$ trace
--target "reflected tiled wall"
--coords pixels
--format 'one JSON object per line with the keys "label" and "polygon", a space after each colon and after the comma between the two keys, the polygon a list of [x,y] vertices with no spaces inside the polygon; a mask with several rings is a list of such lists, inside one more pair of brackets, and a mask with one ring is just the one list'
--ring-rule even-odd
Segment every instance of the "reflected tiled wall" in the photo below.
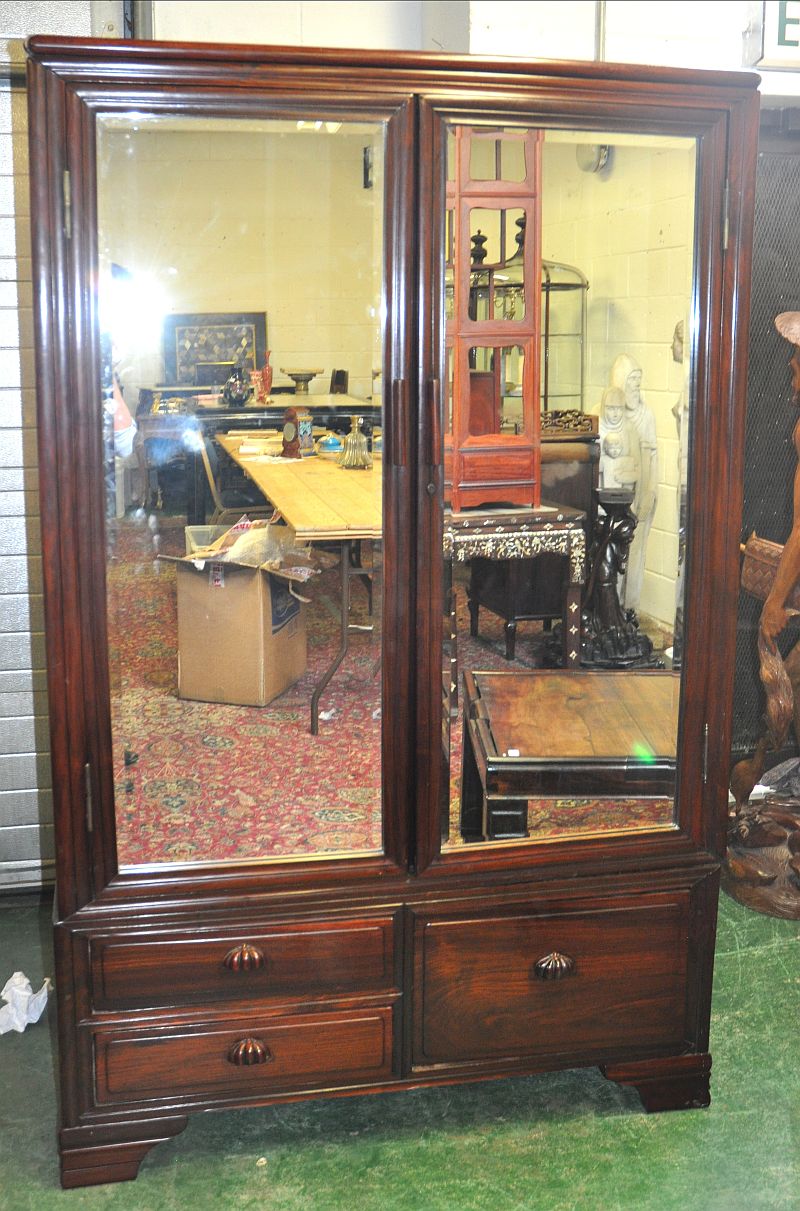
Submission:
{"label": "reflected tiled wall", "polygon": [[672,410],[684,386],[684,368],[673,361],[671,345],[675,325],[688,314],[692,276],[692,243],[694,216],[694,155],[691,149],[676,147],[658,150],[632,146],[614,146],[608,166],[596,174],[577,171],[574,145],[545,143],[543,173],[543,256],[577,265],[589,279],[586,411],[599,405],[615,357],[628,352],[643,368],[643,396],[656,417],[659,460],[658,504],[648,544],[646,568],[640,611],[671,626],[674,616],[678,545],[677,535],[679,452],[676,422]]}
{"label": "reflected tiled wall", "polygon": [[[158,287],[163,307],[171,313],[265,311],[276,384],[287,383],[279,368],[318,368],[324,371],[312,384],[311,392],[327,392],[334,367],[350,372],[349,392],[363,398],[372,394],[372,370],[381,366],[379,309],[382,287],[381,231],[383,204],[381,138],[365,127],[358,133],[326,129],[266,135],[256,130],[111,132],[102,135],[100,211],[106,234],[100,253],[135,273],[147,273]],[[129,389],[162,380],[159,332],[149,334],[150,349],[131,350],[122,377]],[[373,148],[373,186],[363,188],[363,147]]]}

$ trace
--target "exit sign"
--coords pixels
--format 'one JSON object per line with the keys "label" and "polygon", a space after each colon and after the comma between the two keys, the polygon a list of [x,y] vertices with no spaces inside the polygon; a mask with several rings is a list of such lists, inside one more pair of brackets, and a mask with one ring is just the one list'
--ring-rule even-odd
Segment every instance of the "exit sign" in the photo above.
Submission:
{"label": "exit sign", "polygon": [[763,19],[763,50],[757,66],[782,69],[800,70],[800,0],[765,0]]}

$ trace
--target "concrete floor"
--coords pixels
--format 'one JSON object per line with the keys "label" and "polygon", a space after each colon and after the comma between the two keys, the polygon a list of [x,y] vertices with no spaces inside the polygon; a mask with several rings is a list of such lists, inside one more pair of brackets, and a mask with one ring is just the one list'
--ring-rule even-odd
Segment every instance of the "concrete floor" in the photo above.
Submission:
{"label": "concrete floor", "polygon": [[[573,1211],[751,1211],[761,1208],[800,1210],[800,1079],[797,1056],[800,1033],[800,925],[759,916],[722,898],[712,1024],[712,1106],[705,1110],[645,1116],[634,1093],[606,1082],[595,1069],[450,1088],[192,1117],[184,1134],[150,1152],[136,1182],[65,1192],[58,1187],[52,1013],[23,1034],[0,1035],[0,1211],[46,1211],[50,1208],[126,1211],[265,1209],[271,1211]],[[0,987],[13,970],[23,969],[36,987],[53,970],[49,936],[50,903],[18,896],[0,900]]]}

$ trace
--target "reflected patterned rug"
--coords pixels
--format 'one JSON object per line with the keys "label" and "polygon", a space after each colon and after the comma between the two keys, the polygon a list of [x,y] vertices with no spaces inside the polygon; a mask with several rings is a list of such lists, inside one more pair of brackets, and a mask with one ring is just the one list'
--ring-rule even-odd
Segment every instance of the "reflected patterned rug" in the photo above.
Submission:
{"label": "reflected patterned rug", "polygon": [[[353,581],[351,621],[375,630],[352,634],[348,654],[322,697],[320,736],[309,734],[310,700],[314,684],[331,659],[339,640],[339,574],[336,568],[314,579],[307,594],[308,667],[301,679],[266,707],[232,706],[179,699],[177,685],[177,622],[175,565],[157,556],[183,554],[185,533],[179,519],[161,519],[155,531],[143,519],[118,522],[108,576],[112,716],[119,860],[122,867],[162,862],[195,863],[380,851],[380,597],[370,620],[364,587]],[[553,836],[669,823],[672,806],[666,801],[539,800],[529,803],[531,835]],[[479,638],[470,638],[464,591],[459,592],[459,654],[462,667],[505,670],[502,620],[482,610]],[[451,836],[457,844],[462,722],[454,719],[452,733]],[[538,624],[530,624],[518,637],[516,666],[536,668]]]}
{"label": "reflected patterned rug", "polygon": [[[122,865],[158,862],[209,862],[380,849],[380,715],[379,632],[354,634],[347,657],[322,698],[320,736],[309,734],[310,700],[314,683],[339,643],[338,570],[328,571],[314,581],[308,613],[308,669],[301,679],[266,707],[236,706],[181,700],[177,688],[177,627],[175,566],[155,556],[183,553],[183,527],[161,528],[157,535],[128,521],[119,528],[115,554],[109,570],[110,659],[119,859]],[[353,621],[367,625],[366,594],[357,581],[353,587]]]}

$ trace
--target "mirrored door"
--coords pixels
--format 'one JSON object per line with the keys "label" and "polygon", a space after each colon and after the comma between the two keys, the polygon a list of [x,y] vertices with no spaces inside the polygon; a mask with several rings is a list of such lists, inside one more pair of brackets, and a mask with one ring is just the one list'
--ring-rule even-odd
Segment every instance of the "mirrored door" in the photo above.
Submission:
{"label": "mirrored door", "polygon": [[[444,850],[673,829],[676,825],[676,777],[683,660],[688,471],[692,421],[698,147],[695,137],[486,123],[448,122],[448,172],[441,226],[444,253],[445,381],[442,523],[443,642],[441,651],[443,763],[440,811]],[[522,452],[532,441],[536,457],[523,467]]]}
{"label": "mirrored door", "polygon": [[101,369],[95,425],[102,434],[106,495],[106,586],[116,829],[119,867],[321,858],[384,852],[384,628],[394,615],[383,607],[399,577],[384,544],[383,430],[386,232],[384,228],[387,128],[386,121],[149,115],[138,110],[100,116],[97,121],[97,228]]}

